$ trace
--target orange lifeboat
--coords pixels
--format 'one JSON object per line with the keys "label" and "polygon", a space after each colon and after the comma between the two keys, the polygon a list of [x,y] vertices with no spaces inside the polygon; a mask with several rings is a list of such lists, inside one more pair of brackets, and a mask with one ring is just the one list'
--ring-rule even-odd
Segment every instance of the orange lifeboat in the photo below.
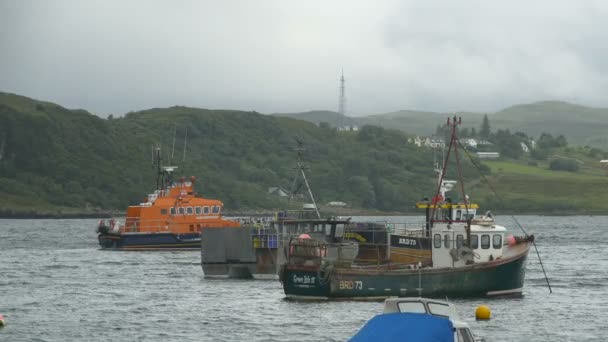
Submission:
{"label": "orange lifeboat", "polygon": [[231,227],[240,227],[240,223],[222,218],[223,203],[219,200],[200,197],[194,192],[195,176],[187,180],[182,176],[177,182],[172,182],[172,175],[177,167],[171,166],[160,167],[160,150],[157,148],[157,161],[158,167],[157,190],[147,196],[141,204],[128,206],[124,223],[118,220],[100,221],[97,230],[99,242],[102,248],[119,249],[125,250],[166,249],[199,249],[201,245],[201,229]]}

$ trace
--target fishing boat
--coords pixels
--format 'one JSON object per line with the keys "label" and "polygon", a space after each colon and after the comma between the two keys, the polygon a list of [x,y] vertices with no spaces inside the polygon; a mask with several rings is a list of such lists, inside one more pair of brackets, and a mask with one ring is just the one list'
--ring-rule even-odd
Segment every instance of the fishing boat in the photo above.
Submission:
{"label": "fishing boat", "polygon": [[97,229],[99,243],[102,249],[136,250],[175,249],[200,249],[201,243],[201,231],[206,229],[228,227],[237,228],[241,226],[239,222],[223,219],[222,214],[223,204],[220,200],[203,198],[194,191],[195,180],[194,175],[188,180],[181,176],[177,182],[172,179],[177,166],[161,166],[161,156],[160,149],[156,148],[155,155],[157,170],[156,190],[145,198],[143,202],[128,207],[124,221],[118,219],[100,220]]}
{"label": "fishing boat", "polygon": [[[471,202],[465,193],[460,166],[458,170],[462,193],[458,202],[446,196],[459,181],[445,179],[448,162],[452,151],[459,166],[456,130],[461,121],[455,118],[447,121],[453,133],[443,166],[438,168],[438,181],[435,196],[416,203],[417,208],[425,210],[425,222],[423,226],[408,229],[397,236],[390,230],[379,230],[374,241],[353,240],[349,230],[330,232],[329,239],[299,238],[290,240],[286,261],[280,268],[280,277],[286,297],[300,299],[359,299],[418,296],[448,296],[452,297],[514,295],[522,295],[526,263],[529,249],[534,240],[533,234],[517,237],[507,234],[506,228],[496,223],[491,213],[478,215],[479,206]],[[403,242],[402,250],[395,254],[394,245],[388,242],[395,240]],[[359,250],[353,257],[345,251]],[[407,254],[407,259],[396,257],[400,254]],[[407,249],[420,251],[417,253],[407,253]]]}
{"label": "fishing boat", "polygon": [[[301,236],[331,243],[335,242],[334,235],[342,236],[346,231],[346,237],[356,240],[386,243],[388,225],[383,223],[367,222],[354,222],[347,218],[329,216],[324,218],[319,211],[305,172],[306,167],[301,157],[305,150],[298,140],[298,160],[291,193],[292,198],[301,189],[307,189],[305,194],[312,203],[305,203],[299,210],[284,210],[276,213],[274,217],[267,220],[243,225],[239,230],[229,227],[202,231],[201,265],[205,276],[210,278],[265,279],[278,279],[281,265],[285,263],[291,241]],[[419,240],[415,237],[394,235],[395,251],[410,249]],[[367,250],[362,245],[357,251],[361,256],[369,254],[369,258],[375,257],[376,250]],[[355,251],[343,249],[343,257]],[[420,253],[414,249],[413,254]],[[405,253],[400,256],[406,258]]]}
{"label": "fishing boat", "polygon": [[450,342],[480,342],[485,340],[474,336],[468,324],[460,319],[454,304],[441,300],[418,297],[413,298],[390,298],[385,301],[383,313],[375,316],[364,325],[355,336],[348,340],[352,342],[373,342],[405,340],[410,341],[430,341],[437,342],[441,341]]}

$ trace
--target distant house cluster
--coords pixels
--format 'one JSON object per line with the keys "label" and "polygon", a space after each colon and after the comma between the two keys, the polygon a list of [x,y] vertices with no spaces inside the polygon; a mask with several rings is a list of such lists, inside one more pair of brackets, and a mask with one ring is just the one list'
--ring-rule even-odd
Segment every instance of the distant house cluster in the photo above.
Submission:
{"label": "distant house cluster", "polygon": [[[444,139],[432,136],[424,137],[416,136],[416,137],[408,139],[408,142],[414,144],[419,147],[442,148],[446,146]],[[484,139],[467,138],[463,138],[458,141],[466,148],[475,150],[482,146],[490,146],[494,144]],[[483,159],[494,159],[500,157],[500,152],[476,152],[476,157]],[[535,140],[530,140],[529,145],[521,141],[521,148],[523,152],[530,152],[530,150],[535,148]]]}
{"label": "distant house cluster", "polygon": [[338,127],[338,131],[359,131],[358,126],[354,125],[344,125],[346,126],[342,126]]}

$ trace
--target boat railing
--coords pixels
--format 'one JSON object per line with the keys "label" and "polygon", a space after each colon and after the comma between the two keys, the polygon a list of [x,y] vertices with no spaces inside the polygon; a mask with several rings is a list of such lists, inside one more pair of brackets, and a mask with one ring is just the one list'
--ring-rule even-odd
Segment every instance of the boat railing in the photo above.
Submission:
{"label": "boat railing", "polygon": [[189,225],[190,231],[193,232],[199,232],[201,228],[201,224],[192,223],[188,222],[170,222],[165,219],[153,220],[142,220],[138,218],[127,218],[124,222],[124,224],[120,224],[119,230],[121,233],[128,232],[165,232],[170,231],[170,225],[177,224]]}
{"label": "boat railing", "polygon": [[290,238],[289,245],[288,262],[292,264],[298,264],[313,265],[328,262],[334,264],[339,264],[344,267],[348,267],[353,265],[366,266],[374,266],[383,265],[388,263],[386,244],[365,243],[348,241],[332,243],[314,239]]}

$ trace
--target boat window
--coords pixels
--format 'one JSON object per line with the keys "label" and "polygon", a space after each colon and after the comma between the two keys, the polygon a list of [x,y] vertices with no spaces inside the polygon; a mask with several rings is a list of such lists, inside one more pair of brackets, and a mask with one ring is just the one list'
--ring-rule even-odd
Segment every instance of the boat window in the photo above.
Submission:
{"label": "boat window", "polygon": [[444,237],[444,247],[446,248],[450,248],[450,236],[447,234],[445,234]]}
{"label": "boat window", "polygon": [[196,215],[200,215],[202,211],[202,208],[200,206],[196,206],[198,207],[195,207],[195,213]]}
{"label": "boat window", "polygon": [[188,215],[192,215],[193,213],[193,209],[192,207],[188,207],[186,208],[186,212]]}
{"label": "boat window", "polygon": [[179,207],[178,210],[179,215],[184,215],[185,209],[184,207]]}
{"label": "boat window", "polygon": [[434,237],[434,248],[441,248],[441,235],[439,234],[435,234]]}
{"label": "boat window", "polygon": [[170,213],[171,215],[175,215],[176,213],[176,209],[173,207],[170,208]]}
{"label": "boat window", "polygon": [[429,310],[432,315],[448,317],[450,316],[450,306],[446,304],[440,303],[428,302],[430,303],[427,303]]}
{"label": "boat window", "polygon": [[455,220],[461,220],[462,214],[462,210],[458,209],[457,211],[456,209]]}
{"label": "boat window", "polygon": [[471,249],[477,249],[478,247],[478,236],[476,235],[471,235],[471,239],[470,246]]}
{"label": "boat window", "polygon": [[481,248],[484,249],[489,249],[490,247],[490,236],[487,234],[485,234],[481,236]]}
{"label": "boat window", "polygon": [[209,207],[205,206],[204,208],[203,206],[203,213],[205,214],[209,214]]}
{"label": "boat window", "polygon": [[456,238],[456,248],[461,248],[463,246],[464,242],[464,238],[462,234],[458,234]]}
{"label": "boat window", "polygon": [[213,206],[212,211],[215,215],[216,214],[220,212],[220,207],[216,205],[217,206]]}
{"label": "boat window", "polygon": [[473,335],[470,330],[471,329],[465,328],[457,328],[456,331],[457,337],[457,341],[460,342],[475,342],[475,339]]}
{"label": "boat window", "polygon": [[494,234],[496,235],[493,235],[493,248],[496,249],[501,249],[502,247],[502,235],[498,234]]}
{"label": "boat window", "polygon": [[161,215],[166,215],[167,213],[167,209],[161,209],[160,212]]}
{"label": "boat window", "polygon": [[423,303],[419,302],[398,302],[397,305],[399,312],[412,313],[426,313],[426,309]]}
{"label": "boat window", "polygon": [[344,224],[336,224],[335,235],[335,237],[342,237],[344,233]]}

